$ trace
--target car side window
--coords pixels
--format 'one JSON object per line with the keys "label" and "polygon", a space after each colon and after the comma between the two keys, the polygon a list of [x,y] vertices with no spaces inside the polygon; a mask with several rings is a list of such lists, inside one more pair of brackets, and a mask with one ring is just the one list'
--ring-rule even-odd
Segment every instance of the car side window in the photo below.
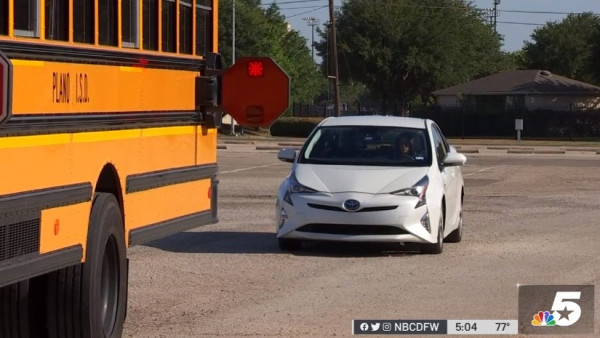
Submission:
{"label": "car side window", "polygon": [[436,154],[437,158],[438,164],[441,164],[445,158],[448,151],[449,151],[449,147],[444,137],[437,126],[436,125],[432,125],[432,133],[434,144]]}

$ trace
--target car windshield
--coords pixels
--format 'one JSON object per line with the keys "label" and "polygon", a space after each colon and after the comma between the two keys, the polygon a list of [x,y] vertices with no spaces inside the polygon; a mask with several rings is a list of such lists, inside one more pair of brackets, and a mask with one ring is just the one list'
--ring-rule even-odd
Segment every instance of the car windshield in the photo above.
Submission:
{"label": "car windshield", "polygon": [[431,160],[429,143],[425,129],[379,126],[334,126],[330,127],[319,127],[306,142],[298,161],[302,163],[336,165],[387,166],[431,166]]}

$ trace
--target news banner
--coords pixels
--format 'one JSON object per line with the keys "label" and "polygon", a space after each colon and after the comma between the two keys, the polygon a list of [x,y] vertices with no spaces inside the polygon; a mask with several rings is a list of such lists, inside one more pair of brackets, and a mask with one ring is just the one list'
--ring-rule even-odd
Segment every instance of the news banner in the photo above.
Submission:
{"label": "news banner", "polygon": [[353,320],[353,334],[419,334],[470,335],[518,334],[518,320],[479,320],[474,320]]}
{"label": "news banner", "polygon": [[513,320],[499,319],[495,320],[481,319],[452,320],[448,319],[437,320],[417,319],[365,319],[352,321],[352,334],[357,335],[382,334],[405,335],[425,335],[429,334],[444,335],[510,335],[525,334],[554,335],[595,334],[594,317],[594,285],[518,285],[518,319]]}

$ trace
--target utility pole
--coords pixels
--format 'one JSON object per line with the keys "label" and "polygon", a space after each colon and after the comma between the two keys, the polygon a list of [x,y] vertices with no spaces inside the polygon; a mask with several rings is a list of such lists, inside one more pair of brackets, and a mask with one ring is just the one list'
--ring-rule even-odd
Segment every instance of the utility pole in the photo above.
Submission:
{"label": "utility pole", "polygon": [[339,78],[338,57],[337,50],[336,29],[336,25],[334,9],[334,0],[329,0],[329,8],[331,36],[331,44],[330,44],[332,51],[331,55],[333,68],[333,75],[327,77],[334,80],[334,116],[340,116],[340,87]]}
{"label": "utility pole", "polygon": [[308,26],[311,26],[312,28],[312,34],[311,49],[311,53],[313,61],[314,61],[314,34],[315,26],[317,26],[320,22],[320,20],[318,18],[314,17],[306,17],[302,19],[306,21],[307,21]]}
{"label": "utility pole", "polygon": [[498,5],[500,4],[500,0],[494,0],[493,18],[494,33],[495,32],[497,32],[497,27],[496,29],[497,23],[497,19],[498,15],[497,6]]}
{"label": "utility pole", "polygon": [[235,64],[235,58],[236,60],[235,53],[235,48],[236,28],[236,0],[233,0],[232,3],[232,65]]}
{"label": "utility pole", "polygon": [[[235,64],[236,57],[235,54],[235,39],[236,35],[235,31],[236,19],[236,0],[232,0],[232,65]],[[231,120],[231,129],[230,133],[231,135],[235,135],[235,122],[234,118],[230,114]]]}

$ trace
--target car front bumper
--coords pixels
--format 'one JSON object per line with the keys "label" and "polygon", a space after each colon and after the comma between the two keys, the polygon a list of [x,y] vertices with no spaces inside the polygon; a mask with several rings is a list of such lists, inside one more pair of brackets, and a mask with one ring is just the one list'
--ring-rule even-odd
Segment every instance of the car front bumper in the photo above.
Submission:
{"label": "car front bumper", "polygon": [[[390,194],[338,193],[331,194],[325,193],[314,193],[310,194],[296,194],[292,195],[293,206],[284,201],[282,196],[277,200],[276,213],[276,222],[277,238],[284,238],[310,240],[320,240],[350,242],[399,242],[432,243],[436,242],[436,237],[426,228],[421,221],[429,215],[426,204],[415,209],[417,198]],[[348,199],[354,199],[360,202],[362,208],[353,212],[344,210],[343,203]]]}

